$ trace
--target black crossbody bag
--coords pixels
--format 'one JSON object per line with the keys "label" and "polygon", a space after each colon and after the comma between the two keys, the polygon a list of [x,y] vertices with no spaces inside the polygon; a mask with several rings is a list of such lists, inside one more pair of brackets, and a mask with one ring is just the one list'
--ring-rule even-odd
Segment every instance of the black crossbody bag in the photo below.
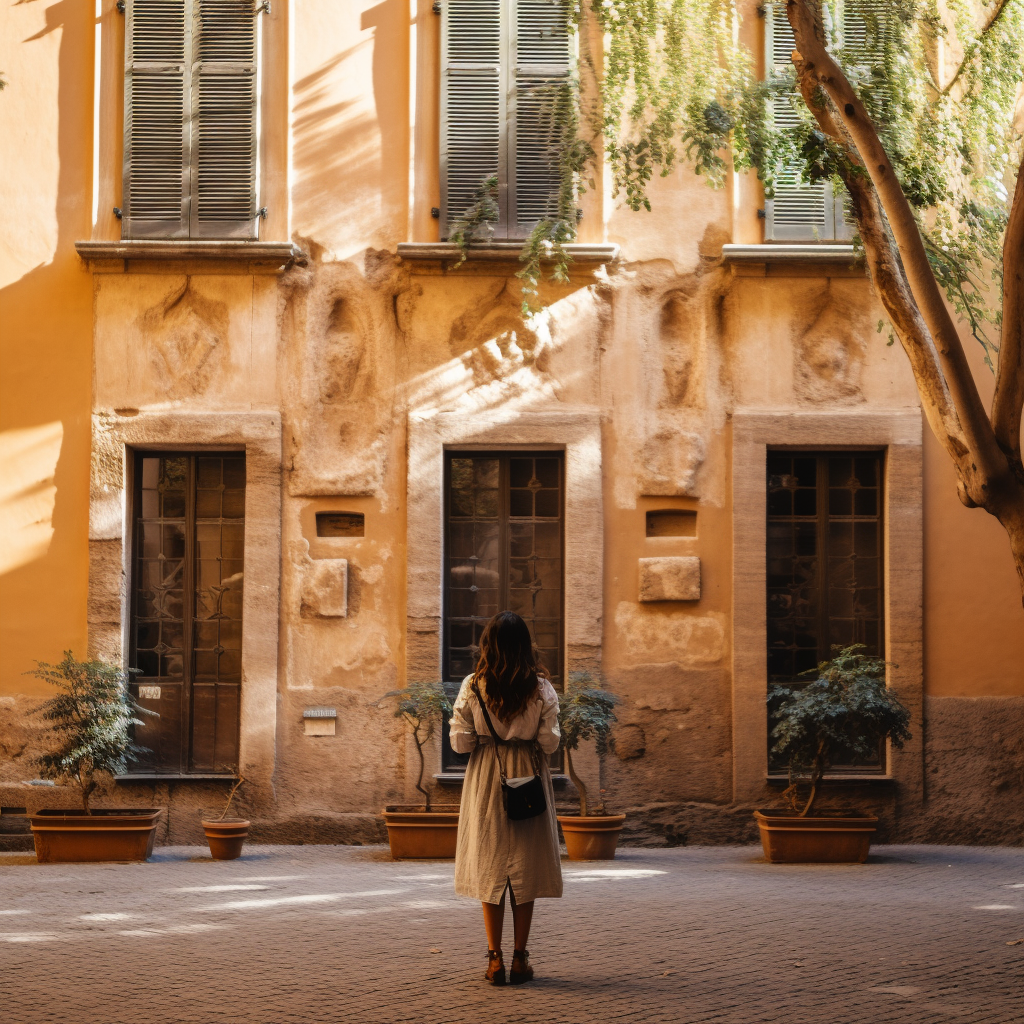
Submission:
{"label": "black crossbody bag", "polygon": [[498,746],[509,743],[498,738],[486,706],[477,687],[474,683],[472,689],[480,704],[485,720],[494,742],[494,748],[501,780],[502,796],[507,816],[512,821],[526,820],[543,814],[547,806],[535,741],[531,745],[531,752],[535,773],[532,777],[527,777],[508,779],[499,752]]}

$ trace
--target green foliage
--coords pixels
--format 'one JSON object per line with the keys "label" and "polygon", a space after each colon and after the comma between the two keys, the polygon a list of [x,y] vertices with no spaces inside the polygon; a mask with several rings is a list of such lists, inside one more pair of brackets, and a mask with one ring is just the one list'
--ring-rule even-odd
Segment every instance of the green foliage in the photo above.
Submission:
{"label": "green foliage", "polygon": [[460,247],[462,254],[458,262],[453,266],[457,269],[465,262],[471,243],[482,238],[489,238],[493,233],[493,224],[499,219],[498,192],[498,176],[491,176],[481,180],[474,193],[474,202],[461,216],[452,223],[449,240]]}
{"label": "green foliage", "polygon": [[580,742],[594,738],[597,742],[598,753],[605,753],[611,728],[617,719],[613,709],[621,702],[617,696],[601,688],[598,682],[586,671],[571,672],[565,692],[560,698],[558,719],[564,748],[571,751],[577,749]]}
{"label": "green foliage", "polygon": [[81,788],[84,809],[89,812],[89,797],[97,786],[96,773],[123,774],[145,749],[132,741],[132,727],[144,724],[137,715],[156,715],[137,704],[128,691],[129,674],[119,667],[99,661],[78,661],[71,651],[65,651],[63,660],[57,665],[42,663],[31,674],[63,691],[34,710],[50,723],[58,742],[56,749],[36,759],[42,777],[64,782],[73,782]]}
{"label": "green foliage", "polygon": [[772,686],[768,696],[769,714],[774,725],[771,731],[772,753],[789,762],[790,786],[787,792],[795,809],[798,789],[795,779],[801,776],[808,778],[811,786],[810,797],[801,814],[807,815],[813,803],[819,783],[839,753],[856,763],[869,760],[876,754],[880,743],[887,738],[899,749],[910,736],[909,727],[910,715],[897,696],[885,684],[886,661],[863,654],[864,644],[855,644],[847,647],[833,646],[834,657],[805,674],[816,673],[817,679],[801,687]]}
{"label": "green foliage", "polygon": [[547,108],[551,114],[547,131],[549,152],[558,161],[560,184],[554,216],[538,222],[525,244],[519,260],[525,265],[516,275],[522,282],[522,311],[526,316],[539,310],[539,288],[543,261],[551,261],[550,279],[557,283],[568,284],[571,257],[564,246],[576,240],[578,196],[586,191],[584,180],[587,166],[594,158],[594,151],[589,143],[580,137],[579,82],[576,74],[551,87]]}
{"label": "green foliage", "polygon": [[412,681],[404,689],[387,692],[375,705],[379,705],[381,701],[392,699],[397,701],[394,716],[405,720],[410,727],[419,757],[419,772],[416,788],[424,795],[426,811],[430,810],[431,802],[430,791],[423,786],[423,777],[425,769],[424,746],[434,734],[436,728],[443,720],[444,716],[452,714],[452,706],[441,683],[436,681]]}
{"label": "green foliage", "polygon": [[[1024,1],[980,0],[944,0],[941,15],[938,0],[890,0],[880,18],[861,0],[823,0],[822,10],[831,48],[868,109],[919,222],[934,273],[958,313],[967,321],[990,366],[998,349],[985,330],[1000,323],[1000,311],[992,299],[1000,290],[1001,237],[1007,217],[1008,183],[1021,156],[1021,135],[1012,125],[1018,86],[1024,76]],[[807,183],[829,178],[841,193],[840,169],[847,157],[821,133],[795,87],[795,72],[760,81],[753,75],[753,56],[738,43],[740,16],[734,0],[590,0],[605,37],[601,132],[613,177],[613,189],[632,210],[651,209],[647,188],[655,172],[668,175],[683,153],[713,187],[722,184],[730,152],[735,169],[755,169],[770,199],[781,167],[796,164]],[[783,94],[791,95],[797,123],[785,132],[774,125],[769,100]],[[841,34],[843,3],[849,13],[861,9],[867,38],[847,41]],[[964,54],[958,73],[943,76],[935,61],[939,41]],[[770,0],[776,19],[786,20],[784,0]]]}
{"label": "green foliage", "polygon": [[[603,755],[608,747],[609,734],[616,717],[613,708],[621,702],[618,697],[601,688],[599,682],[586,671],[570,672],[567,688],[560,699],[558,720],[568,773],[579,794],[581,816],[588,816],[588,793],[585,785],[575,772],[572,761],[571,752],[577,749],[581,741],[595,739],[598,754]],[[603,803],[598,810],[603,813]]]}

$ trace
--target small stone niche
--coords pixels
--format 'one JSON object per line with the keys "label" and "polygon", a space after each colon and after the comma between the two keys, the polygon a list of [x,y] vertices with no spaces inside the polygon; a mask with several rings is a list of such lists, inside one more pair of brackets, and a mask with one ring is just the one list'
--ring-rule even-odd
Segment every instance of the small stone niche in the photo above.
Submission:
{"label": "small stone niche", "polygon": [[316,706],[318,707],[306,707],[303,713],[304,735],[309,736],[332,736],[336,735],[337,712],[335,707]]}
{"label": "small stone niche", "polygon": [[697,515],[696,511],[677,509],[650,510],[646,514],[646,534],[647,538],[656,537],[697,537]]}
{"label": "small stone niche", "polygon": [[327,538],[342,538],[363,537],[365,533],[365,517],[363,513],[347,512],[318,512],[315,517],[316,521],[316,533],[318,537]]}

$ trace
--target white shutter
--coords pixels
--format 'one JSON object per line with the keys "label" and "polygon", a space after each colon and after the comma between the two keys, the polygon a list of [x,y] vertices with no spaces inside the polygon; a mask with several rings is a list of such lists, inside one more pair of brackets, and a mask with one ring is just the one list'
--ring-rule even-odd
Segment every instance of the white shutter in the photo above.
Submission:
{"label": "white shutter", "polygon": [[254,0],[194,0],[192,87],[193,92],[191,174],[192,196],[190,233],[192,238],[256,238],[257,57],[259,14]]}
{"label": "white shutter", "polygon": [[509,180],[509,214],[510,236],[527,237],[538,222],[556,215],[561,178],[559,166],[560,134],[552,116],[558,93],[570,71],[571,47],[566,0],[510,0],[511,28],[509,35],[509,64],[512,70],[510,87]]}
{"label": "white shutter", "polygon": [[[836,213],[832,187],[827,181],[810,185],[801,180],[798,163],[784,166],[777,175],[774,199],[765,200],[765,241],[823,241],[836,239]],[[766,68],[769,74],[788,72],[792,67],[791,54],[795,47],[795,41],[783,4],[768,3],[765,9],[766,33]],[[781,95],[771,101],[774,124],[781,129],[793,127],[800,121],[792,102],[803,103],[798,93]]]}
{"label": "white shutter", "polygon": [[442,24],[441,139],[441,215],[442,237],[448,237],[452,226],[474,203],[474,195],[482,180],[494,175],[498,176],[500,220],[494,227],[495,237],[507,237],[507,171],[504,150],[506,110],[502,55],[504,39],[502,12],[505,0],[443,0]]}
{"label": "white shutter", "polygon": [[191,0],[132,0],[126,11],[125,122],[122,231],[125,238],[183,238],[188,236],[189,180],[189,88]]}

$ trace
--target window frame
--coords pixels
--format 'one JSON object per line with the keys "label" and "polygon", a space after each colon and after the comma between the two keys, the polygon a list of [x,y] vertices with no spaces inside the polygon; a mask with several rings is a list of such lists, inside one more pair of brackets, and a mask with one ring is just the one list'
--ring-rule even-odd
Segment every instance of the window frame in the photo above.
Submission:
{"label": "window frame", "polygon": [[[170,223],[133,215],[131,199],[133,78],[136,62],[132,61],[131,48],[133,37],[136,0],[126,0],[124,12],[123,69],[121,89],[123,106],[123,122],[121,127],[122,163],[121,207],[121,236],[123,241],[173,241],[177,242],[258,241],[262,216],[262,131],[263,113],[262,76],[264,64],[263,16],[270,13],[269,6],[253,2],[251,15],[254,19],[252,135],[252,216],[250,220],[234,222],[234,227],[219,230],[216,222],[199,221],[199,128],[198,105],[200,65],[195,55],[196,25],[200,0],[184,0],[184,55],[182,59],[182,79],[185,92],[182,121],[181,211],[178,229],[167,228]],[[206,64],[219,71],[239,62],[208,60]],[[147,63],[169,66],[177,62],[156,60]]]}
{"label": "window frame", "polygon": [[[775,681],[783,685],[800,686],[799,680],[774,680],[770,668],[771,649],[769,603],[770,586],[768,569],[771,558],[768,529],[771,525],[769,464],[773,456],[782,455],[792,458],[814,458],[816,462],[816,498],[815,525],[817,573],[815,583],[820,595],[816,626],[819,631],[817,661],[828,660],[831,650],[829,603],[830,556],[827,550],[828,530],[832,515],[829,508],[829,459],[838,456],[852,458],[876,457],[878,467],[876,507],[878,578],[878,631],[877,650],[867,653],[885,659],[889,632],[886,569],[886,539],[888,515],[887,465],[890,453],[887,445],[867,445],[852,447],[816,447],[801,445],[769,445],[765,447],[764,476],[765,514],[765,641],[766,679],[769,690]],[[841,778],[851,776],[886,776],[889,770],[888,743],[883,740],[880,744],[877,764],[835,764],[826,772],[827,777]],[[772,762],[769,715],[768,774],[771,779],[786,776],[785,769]],[[856,523],[856,511],[851,511],[851,522]]]}
{"label": "window frame", "polygon": [[[520,221],[516,154],[519,147],[520,125],[519,111],[524,93],[516,84],[521,69],[530,69],[524,77],[555,78],[571,75],[578,48],[574,33],[568,32],[569,46],[565,65],[521,60],[519,42],[520,0],[495,0],[500,19],[497,62],[454,61],[449,56],[450,22],[450,3],[446,0],[441,7],[439,117],[439,217],[441,238],[446,241],[450,236],[453,223],[460,219],[466,210],[454,211],[449,207],[449,81],[454,77],[481,77],[496,80],[498,109],[497,148],[497,166],[499,219],[491,225],[494,241],[526,241],[538,221]],[[561,5],[568,9],[568,0],[549,0],[552,6]],[[550,199],[555,206],[559,185],[555,184]]]}
{"label": "window frame", "polygon": [[[185,549],[182,572],[183,614],[182,679],[182,715],[178,768],[135,762],[121,778],[236,778],[241,764],[241,727],[244,666],[240,672],[238,687],[239,697],[234,733],[235,761],[229,770],[192,769],[194,654],[196,530],[195,499],[197,459],[208,456],[243,459],[246,468],[245,503],[241,522],[244,529],[248,519],[249,455],[245,446],[233,445],[203,448],[126,446],[126,496],[125,591],[126,600],[124,657],[126,665],[135,668],[137,664],[137,604],[138,523],[141,517],[142,463],[145,458],[188,458],[189,464],[185,511]],[[239,657],[244,658],[246,631],[243,588],[243,611]],[[128,684],[137,700],[139,683],[134,672]],[[247,542],[243,542],[242,561],[245,574]],[[192,612],[186,613],[191,598]]]}
{"label": "window frame", "polygon": [[[559,613],[559,672],[553,684],[558,692],[564,692],[566,666],[566,534],[567,460],[564,448],[522,447],[469,448],[457,445],[443,448],[442,521],[441,667],[441,680],[450,700],[454,700],[463,679],[451,679],[449,656],[449,533],[452,460],[459,458],[493,458],[499,460],[499,579],[504,581],[499,587],[499,610],[504,610],[503,602],[509,593],[509,548],[508,539],[510,520],[509,461],[514,458],[555,458],[559,465],[559,508],[558,513],[561,571]],[[456,754],[450,747],[447,715],[441,731],[441,771],[443,775],[463,774],[469,756]],[[562,754],[560,749],[549,758],[553,770],[560,770]]]}

